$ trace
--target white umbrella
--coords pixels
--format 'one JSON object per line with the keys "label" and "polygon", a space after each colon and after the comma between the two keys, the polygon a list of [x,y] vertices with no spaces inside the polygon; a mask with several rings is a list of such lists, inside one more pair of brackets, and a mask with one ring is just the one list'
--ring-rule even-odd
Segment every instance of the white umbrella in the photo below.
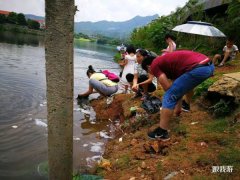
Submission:
{"label": "white umbrella", "polygon": [[185,24],[179,25],[172,29],[174,31],[182,32],[191,34],[195,34],[207,36],[216,37],[226,37],[224,33],[223,33],[212,25],[212,24],[204,22],[198,21],[189,21]]}

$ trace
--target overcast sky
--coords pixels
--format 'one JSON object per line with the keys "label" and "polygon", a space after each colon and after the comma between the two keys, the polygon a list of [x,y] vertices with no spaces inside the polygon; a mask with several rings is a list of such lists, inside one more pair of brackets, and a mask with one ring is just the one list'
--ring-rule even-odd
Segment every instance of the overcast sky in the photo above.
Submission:
{"label": "overcast sky", "polygon": [[[115,21],[123,21],[128,20],[138,15],[143,16],[147,16],[157,14],[160,16],[163,15],[168,15],[171,11],[175,11],[176,7],[183,7],[188,0],[75,0],[75,3],[78,7],[78,11],[75,16],[75,22],[82,21],[92,21],[94,22],[102,20]],[[0,0],[0,10],[11,11],[18,12],[16,13],[32,14],[40,16],[45,16],[45,0]]]}

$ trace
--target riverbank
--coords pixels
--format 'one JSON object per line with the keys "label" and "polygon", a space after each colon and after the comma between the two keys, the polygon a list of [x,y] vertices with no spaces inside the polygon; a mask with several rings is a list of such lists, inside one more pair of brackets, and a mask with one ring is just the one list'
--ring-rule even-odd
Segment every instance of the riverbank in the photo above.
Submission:
{"label": "riverbank", "polygon": [[7,31],[17,33],[28,34],[40,36],[44,36],[45,32],[44,30],[39,30],[29,29],[28,27],[19,25],[9,24],[0,24],[0,31]]}
{"label": "riverbank", "polygon": [[83,38],[74,38],[75,41],[88,42],[95,42],[97,40]]}
{"label": "riverbank", "polygon": [[[226,179],[237,179],[240,169],[240,113],[240,108],[236,106],[234,111],[226,116],[216,116],[212,110],[213,104],[207,95],[198,96],[191,105],[191,112],[187,113],[182,113],[180,117],[174,117],[171,121],[170,130],[171,140],[167,142],[151,141],[147,138],[147,132],[158,126],[159,118],[159,113],[152,115],[148,115],[143,109],[139,108],[141,103],[140,99],[132,100],[129,94],[119,94],[115,96],[114,101],[108,108],[103,100],[93,100],[92,105],[96,113],[96,118],[114,121],[114,119],[119,119],[121,123],[116,128],[116,138],[108,142],[103,156],[104,160],[96,169],[96,173],[107,179],[115,180],[138,179],[162,179],[168,177],[173,177],[173,179],[215,179],[219,178]],[[234,61],[221,68],[216,68],[215,75],[211,80],[215,82],[222,77],[224,73],[238,72],[240,68],[240,59]],[[137,116],[131,116],[130,107],[137,107]],[[159,89],[153,94],[162,97],[163,91]]]}

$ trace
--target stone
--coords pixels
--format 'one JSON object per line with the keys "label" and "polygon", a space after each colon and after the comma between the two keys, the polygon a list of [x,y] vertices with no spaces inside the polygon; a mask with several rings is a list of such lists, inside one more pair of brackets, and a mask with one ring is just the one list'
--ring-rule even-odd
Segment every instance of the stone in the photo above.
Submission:
{"label": "stone", "polygon": [[172,172],[162,179],[167,180],[172,179],[172,178],[178,174],[178,173],[179,172],[176,171]]}
{"label": "stone", "polygon": [[158,141],[154,141],[152,145],[152,147],[157,154],[160,150],[160,147]]}
{"label": "stone", "polygon": [[224,74],[222,78],[221,78],[212,85],[209,87],[208,91],[210,92],[214,92],[219,94],[223,96],[227,96],[234,97],[234,99],[235,103],[240,104],[240,73],[232,73],[230,74]]}
{"label": "stone", "polygon": [[208,146],[206,142],[202,142],[201,141],[200,146],[204,147],[208,147]]}
{"label": "stone", "polygon": [[141,167],[138,167],[137,170],[139,173],[143,171],[142,170]]}
{"label": "stone", "polygon": [[141,168],[144,169],[148,168],[147,167],[145,162],[143,161],[141,164]]}
{"label": "stone", "polygon": [[128,180],[135,180],[136,178],[137,177],[132,177]]}
{"label": "stone", "polygon": [[240,113],[237,113],[234,118],[234,122],[236,123],[240,123]]}
{"label": "stone", "polygon": [[143,173],[141,176],[142,179],[146,177],[145,176]]}
{"label": "stone", "polygon": [[131,145],[134,146],[138,144],[138,140],[136,139],[132,139],[131,141]]}

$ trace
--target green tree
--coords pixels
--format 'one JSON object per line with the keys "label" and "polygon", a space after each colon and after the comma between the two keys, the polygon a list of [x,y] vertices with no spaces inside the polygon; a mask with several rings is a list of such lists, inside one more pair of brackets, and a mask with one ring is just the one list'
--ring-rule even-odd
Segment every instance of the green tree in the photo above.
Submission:
{"label": "green tree", "polygon": [[7,22],[7,19],[5,15],[1,14],[0,15],[0,24],[3,24]]}
{"label": "green tree", "polygon": [[27,22],[25,18],[24,14],[20,13],[18,14],[17,15],[17,24],[21,25],[25,25],[23,26],[27,25]]}
{"label": "green tree", "polygon": [[8,16],[7,17],[8,22],[12,24],[17,24],[17,13],[13,12],[10,12]]}
{"label": "green tree", "polygon": [[37,31],[40,27],[40,26],[39,22],[29,19],[27,21],[28,28],[32,29],[36,29]]}
{"label": "green tree", "polygon": [[73,161],[72,157],[73,147],[73,63],[73,46],[74,24],[74,16],[76,9],[74,5],[74,0],[45,0],[46,18],[46,28],[45,46],[46,68],[47,92],[47,107],[48,113],[47,117],[48,121],[48,151],[49,173],[49,180],[72,180]]}
{"label": "green tree", "polygon": [[240,1],[238,0],[232,0],[232,1],[229,5],[227,11],[227,15],[228,15],[226,24],[227,22],[226,30],[228,35],[236,40],[237,44],[240,44],[239,34],[240,30],[240,10],[239,12],[240,6]]}

